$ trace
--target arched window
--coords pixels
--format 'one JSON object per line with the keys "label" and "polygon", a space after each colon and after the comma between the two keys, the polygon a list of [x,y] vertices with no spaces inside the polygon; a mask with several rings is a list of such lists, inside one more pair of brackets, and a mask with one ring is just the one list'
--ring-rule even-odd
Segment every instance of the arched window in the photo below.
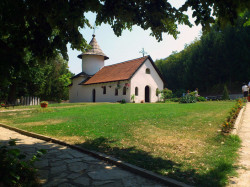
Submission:
{"label": "arched window", "polygon": [[115,88],[115,96],[118,96],[118,88]]}
{"label": "arched window", "polygon": [[123,95],[126,95],[126,87],[124,85],[123,90]]}
{"label": "arched window", "polygon": [[101,87],[103,88],[103,94],[106,94],[106,86]]}
{"label": "arched window", "polygon": [[150,74],[150,69],[148,67],[146,70],[146,74]]}
{"label": "arched window", "polygon": [[135,87],[135,96],[138,96],[138,87]]}

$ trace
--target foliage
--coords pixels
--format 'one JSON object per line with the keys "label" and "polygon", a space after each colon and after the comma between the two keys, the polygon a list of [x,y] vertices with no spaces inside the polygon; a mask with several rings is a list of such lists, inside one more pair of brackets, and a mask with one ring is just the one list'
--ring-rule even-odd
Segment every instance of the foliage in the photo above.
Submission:
{"label": "foliage", "polygon": [[[11,102],[17,98],[23,96],[36,96],[48,100],[55,100],[55,101],[63,99],[68,99],[68,88],[67,86],[71,83],[70,78],[72,75],[68,68],[68,62],[62,59],[61,55],[57,55],[55,58],[46,60],[43,64],[30,55],[27,51],[27,54],[25,60],[26,61],[25,65],[22,69],[18,69],[14,68],[13,73],[12,71],[11,76],[6,83],[0,81],[0,96],[3,100],[7,100]],[[2,96],[1,93],[6,93]]]}
{"label": "foliage", "polygon": [[[234,104],[234,102],[224,101],[219,102],[202,102],[193,104],[163,103],[133,104],[128,104],[124,105],[111,103],[82,103],[52,104],[54,111],[47,113],[43,113],[28,111],[24,113],[16,111],[12,112],[15,116],[8,113],[0,113],[0,120],[8,121],[8,124],[29,131],[54,137],[63,140],[67,140],[74,144],[93,150],[112,155],[118,159],[152,171],[162,175],[174,178],[179,181],[185,182],[195,186],[222,186],[228,179],[234,167],[236,153],[239,145],[237,137],[224,136],[217,132],[220,125],[226,117],[228,112]],[[57,122],[53,125],[47,125],[46,120],[52,122]],[[37,126],[38,122],[43,122],[41,125]]]}
{"label": "foliage", "polygon": [[44,104],[48,105],[48,101],[41,101],[40,104]]}
{"label": "foliage", "polygon": [[124,100],[123,98],[121,101],[121,104],[125,104],[126,102],[125,98]]}
{"label": "foliage", "polygon": [[180,102],[180,98],[171,98],[170,101],[175,102]]}
{"label": "foliage", "polygon": [[[35,186],[39,184],[37,184],[36,171],[34,168],[34,162],[46,152],[45,150],[41,150],[37,151],[37,154],[32,156],[32,158],[26,161],[23,160],[26,158],[26,155],[22,154],[19,149],[15,148],[11,148],[7,146],[0,146],[0,173],[2,185],[3,184],[7,186]],[[11,147],[16,145],[16,140],[13,139],[9,141],[9,146],[12,146]]]}
{"label": "foliage", "polygon": [[164,102],[168,99],[172,98],[173,95],[172,90],[168,89],[169,88],[164,88],[164,89],[160,91],[158,89],[157,91],[161,94],[161,98]]}
{"label": "foliage", "polygon": [[205,97],[200,96],[196,97],[196,98],[198,102],[202,102],[207,101]]}
{"label": "foliage", "polygon": [[135,94],[132,94],[131,97],[131,99],[134,103],[135,99]]}
{"label": "foliage", "polygon": [[244,99],[238,99],[236,102],[236,103],[232,108],[229,113],[229,114],[224,122],[223,121],[222,128],[222,132],[227,133],[229,133],[233,128],[237,117],[240,111],[243,106],[244,101],[242,100]]}
{"label": "foliage", "polygon": [[184,95],[186,96],[181,97],[179,102],[182,103],[195,103],[197,101],[195,96],[188,94]]}
{"label": "foliage", "polygon": [[[185,47],[180,53],[174,52],[165,59],[155,61],[157,66],[166,81],[168,87],[175,92],[181,89],[186,90],[188,89],[193,90],[198,87],[200,93],[213,94],[221,94],[225,83],[230,91],[240,92],[241,83],[249,79],[250,69],[249,63],[250,59],[250,45],[249,47],[250,39],[249,35],[250,31],[250,26],[243,26],[243,24],[250,16],[250,12],[246,12],[243,17],[239,18],[235,27],[227,25],[224,29],[220,29],[218,23],[214,24],[209,33],[203,33],[201,37]],[[179,93],[178,97],[182,96]]]}
{"label": "foliage", "polygon": [[224,85],[224,88],[222,96],[222,100],[230,100],[228,90],[226,85]]}

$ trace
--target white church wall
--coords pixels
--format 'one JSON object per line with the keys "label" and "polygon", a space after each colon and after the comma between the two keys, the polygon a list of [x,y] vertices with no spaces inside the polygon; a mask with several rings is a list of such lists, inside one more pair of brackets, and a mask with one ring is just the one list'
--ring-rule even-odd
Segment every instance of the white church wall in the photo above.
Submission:
{"label": "white church wall", "polygon": [[[145,87],[148,85],[150,89],[149,94],[150,98],[150,102],[157,102],[159,98],[156,95],[156,89],[162,90],[164,88],[164,84],[162,80],[155,69],[151,63],[149,59],[146,60],[146,61],[135,74],[131,79],[131,95],[135,94],[135,87],[138,87],[138,96],[135,96],[135,102],[138,103],[142,101],[145,102]],[[150,70],[150,74],[146,74],[146,69],[149,68]]]}
{"label": "white church wall", "polygon": [[72,80],[73,85],[71,87],[70,85],[69,92],[69,102],[82,102],[80,101],[81,99],[80,94],[81,90],[81,86],[78,84],[81,83],[85,78],[83,77],[78,77]]}
{"label": "white church wall", "polygon": [[[93,91],[95,88],[95,92],[96,96],[95,95],[96,102],[116,102],[121,100],[125,98],[126,102],[130,102],[130,87],[127,87],[126,91],[126,95],[123,95],[123,88],[125,85],[125,83],[129,83],[129,81],[119,81],[120,89],[118,89],[118,94],[116,97],[115,92],[115,87],[116,89],[118,83],[116,82],[105,83],[88,85],[77,85],[83,80],[80,80],[80,82],[78,77],[77,80],[73,79],[73,84],[70,89],[70,101],[68,102],[93,102]],[[106,94],[103,94],[103,86],[106,86]]]}
{"label": "white church wall", "polygon": [[103,67],[104,67],[104,58],[103,56],[89,55],[84,55],[82,58],[82,72],[84,72],[89,75],[93,75],[97,72]]}

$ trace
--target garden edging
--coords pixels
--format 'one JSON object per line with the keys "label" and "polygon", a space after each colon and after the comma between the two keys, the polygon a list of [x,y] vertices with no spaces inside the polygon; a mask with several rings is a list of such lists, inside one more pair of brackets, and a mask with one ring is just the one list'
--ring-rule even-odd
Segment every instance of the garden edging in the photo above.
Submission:
{"label": "garden edging", "polygon": [[[91,151],[87,149],[77,146],[73,145],[57,139],[42,135],[30,132],[14,127],[12,127],[8,125],[0,123],[0,126],[17,132],[24,135],[50,142],[56,143],[60,145],[66,146],[73,149],[77,150],[81,152],[92,156],[105,161],[109,163],[113,164],[129,171],[137,174],[147,178],[155,180],[167,185],[174,186],[179,186],[187,187],[191,186],[167,177],[165,177],[150,171],[130,164],[117,159],[112,157],[105,154],[94,151]],[[238,118],[241,115],[239,114]]]}
{"label": "garden edging", "polygon": [[241,126],[243,118],[243,115],[246,108],[246,106],[243,106],[239,114],[236,119],[233,130],[232,130],[231,134],[235,135],[239,133],[238,132]]}

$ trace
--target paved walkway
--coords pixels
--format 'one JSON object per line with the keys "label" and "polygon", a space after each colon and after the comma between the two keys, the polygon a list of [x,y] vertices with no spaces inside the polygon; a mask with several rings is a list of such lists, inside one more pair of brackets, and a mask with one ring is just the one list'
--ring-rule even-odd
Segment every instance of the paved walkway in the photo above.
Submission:
{"label": "paved walkway", "polygon": [[242,141],[242,146],[239,151],[240,156],[239,165],[242,167],[237,171],[239,175],[238,179],[237,177],[233,178],[230,180],[230,185],[228,186],[236,187],[234,186],[241,187],[249,187],[250,185],[250,103],[248,102],[246,106],[246,109],[244,113],[243,114],[243,119],[242,123],[238,132],[238,134]]}
{"label": "paved walkway", "polygon": [[81,186],[97,186],[118,187],[155,186],[159,187],[164,185],[153,180],[150,180],[107,163],[90,156],[64,146],[59,145],[23,135],[13,131],[0,127],[1,136],[0,137],[0,143],[7,143],[11,137],[13,139],[18,139],[17,145],[24,153],[33,154],[40,149],[48,149],[47,153],[42,157],[43,158],[34,165],[38,168],[39,179],[43,186],[58,186],[62,187]]}

